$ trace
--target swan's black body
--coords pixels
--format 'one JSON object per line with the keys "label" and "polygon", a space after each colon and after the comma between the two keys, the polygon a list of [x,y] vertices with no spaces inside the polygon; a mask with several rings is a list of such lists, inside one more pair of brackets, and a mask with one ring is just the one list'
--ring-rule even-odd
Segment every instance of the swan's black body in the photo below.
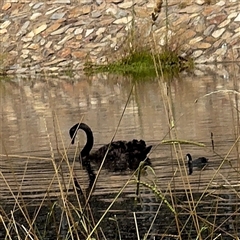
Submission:
{"label": "swan's black body", "polygon": [[102,162],[107,151],[108,150],[103,166],[108,169],[112,171],[123,171],[128,169],[133,170],[137,169],[141,161],[144,161],[145,165],[151,165],[150,159],[147,156],[153,146],[146,147],[145,141],[141,140],[123,141],[115,141],[109,144],[103,146],[97,150],[93,153],[90,152],[93,146],[94,141],[93,134],[89,126],[84,123],[77,123],[68,131],[72,140],[71,144],[74,144],[76,134],[77,130],[81,129],[85,132],[87,137],[87,141],[80,154],[80,158],[82,159],[82,163],[86,168],[88,172],[91,182],[91,178],[90,174],[94,176],[94,174],[91,168],[91,163],[96,163],[94,164],[100,165]]}
{"label": "swan's black body", "polygon": [[208,159],[204,157],[200,157],[194,160],[192,160],[192,156],[188,153],[186,156],[188,161],[189,174],[190,176],[193,172],[193,168],[196,167],[200,169],[203,169],[206,165],[208,163]]}

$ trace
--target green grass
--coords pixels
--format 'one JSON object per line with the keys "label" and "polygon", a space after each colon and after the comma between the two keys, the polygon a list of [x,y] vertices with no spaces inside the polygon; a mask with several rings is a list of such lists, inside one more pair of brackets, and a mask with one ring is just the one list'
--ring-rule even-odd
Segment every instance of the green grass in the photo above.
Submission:
{"label": "green grass", "polygon": [[85,73],[90,75],[95,73],[104,72],[114,73],[115,74],[132,76],[134,80],[135,79],[143,79],[147,78],[156,77],[158,72],[162,71],[165,77],[170,76],[176,75],[180,72],[185,69],[193,69],[193,61],[190,59],[185,59],[179,56],[177,52],[171,50],[166,48],[160,53],[156,53],[152,54],[151,51],[145,50],[137,50],[131,53],[119,60],[115,62],[104,65],[96,65],[89,62],[85,64]]}

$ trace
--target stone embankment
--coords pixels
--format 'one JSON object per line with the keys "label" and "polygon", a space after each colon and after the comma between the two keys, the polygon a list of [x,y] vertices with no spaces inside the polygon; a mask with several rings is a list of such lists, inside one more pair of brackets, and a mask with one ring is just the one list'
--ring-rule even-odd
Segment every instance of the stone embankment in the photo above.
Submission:
{"label": "stone embankment", "polygon": [[240,5],[239,0],[170,0],[166,1],[138,0],[56,0],[49,1],[29,0],[3,0],[0,4],[0,30],[1,48],[0,57],[1,61],[0,66],[6,69],[8,73],[38,72],[45,71],[59,71],[63,69],[82,69],[87,61],[100,64],[116,59],[131,48],[145,44],[155,48],[160,49],[167,44],[173,49],[177,49],[182,56],[190,56],[200,64],[238,60],[240,53]]}

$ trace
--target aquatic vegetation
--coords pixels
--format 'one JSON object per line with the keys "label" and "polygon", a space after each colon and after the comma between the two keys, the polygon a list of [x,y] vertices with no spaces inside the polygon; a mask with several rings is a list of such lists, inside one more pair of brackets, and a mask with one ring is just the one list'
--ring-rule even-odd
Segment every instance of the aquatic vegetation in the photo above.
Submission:
{"label": "aquatic vegetation", "polygon": [[193,66],[193,62],[191,59],[180,57],[177,53],[172,51],[169,49],[165,49],[164,51],[158,54],[154,53],[153,55],[151,51],[141,50],[134,52],[115,62],[104,65],[95,65],[89,62],[85,64],[84,70],[86,74],[92,74],[100,72],[107,72],[116,74],[132,76],[134,80],[135,79],[140,79],[152,77],[156,77],[158,73],[162,72],[164,76],[176,76],[180,72],[186,69],[192,70]]}

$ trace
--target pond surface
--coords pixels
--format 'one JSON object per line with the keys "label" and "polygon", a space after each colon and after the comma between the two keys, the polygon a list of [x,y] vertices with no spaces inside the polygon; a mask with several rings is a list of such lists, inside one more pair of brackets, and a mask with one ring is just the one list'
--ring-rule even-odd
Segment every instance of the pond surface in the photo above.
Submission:
{"label": "pond surface", "polygon": [[[92,77],[71,78],[66,77],[52,78],[44,76],[36,76],[32,78],[13,77],[9,80],[0,82],[1,110],[1,144],[0,151],[1,157],[0,166],[1,170],[0,195],[2,199],[6,199],[9,203],[14,202],[13,194],[21,191],[23,199],[30,199],[31,205],[36,204],[37,200],[41,201],[46,194],[46,188],[49,196],[54,198],[60,195],[59,184],[66,184],[69,194],[73,193],[71,181],[69,177],[72,172],[83,186],[87,186],[88,177],[77,161],[78,147],[85,144],[85,135],[78,131],[78,144],[70,145],[69,128],[76,123],[82,121],[88,124],[93,130],[95,140],[94,149],[110,142],[121,120],[114,140],[121,140],[144,139],[148,145],[154,145],[150,154],[155,174],[148,170],[148,175],[143,177],[150,183],[154,182],[161,191],[167,196],[171,196],[169,189],[175,190],[179,205],[185,203],[186,194],[185,189],[191,188],[197,199],[203,194],[208,194],[199,211],[202,217],[206,216],[212,219],[216,212],[209,212],[209,203],[217,202],[221,205],[218,219],[212,220],[226,223],[223,228],[217,229],[216,234],[227,232],[239,232],[234,226],[237,214],[239,196],[236,192],[240,186],[239,177],[239,156],[238,152],[239,142],[239,76],[229,76],[225,78],[216,74],[199,76],[183,74],[177,79],[163,83],[157,79],[150,79],[146,81],[133,82],[130,78],[100,74]],[[92,206],[100,215],[114,198],[116,193],[121,189],[131,176],[130,172],[113,173],[103,169],[100,174],[93,195]],[[134,197],[136,186],[132,183],[126,187],[118,205],[112,210],[112,214],[117,214],[122,225],[123,239],[136,239],[136,230],[133,222],[131,231],[125,230],[129,228],[121,218],[121,213],[127,214],[129,221],[133,221],[133,214],[126,207]],[[143,203],[139,211],[138,220],[141,234],[145,233],[161,201],[155,198],[154,193],[142,186],[141,190]],[[184,160],[176,160],[189,152],[195,157],[204,156],[209,159],[209,164],[204,171],[194,171],[193,175],[188,177]],[[174,222],[174,231],[166,230],[168,225],[170,229],[175,218],[168,216],[169,209],[165,209],[163,215],[155,221],[155,233],[162,239],[176,239],[176,237],[164,237],[164,233],[176,235],[176,226]],[[162,144],[162,141],[170,139],[170,132],[173,139],[187,140],[203,143],[205,147],[181,144],[181,149],[175,148],[171,145]],[[227,212],[229,216],[235,215],[234,221],[231,216],[229,221],[223,219]],[[212,148],[211,134],[213,134],[214,152]],[[230,208],[224,208],[224,203],[234,207]],[[185,230],[184,234],[192,239],[190,234]],[[182,212],[183,220],[188,215]],[[60,179],[56,173],[58,167]],[[225,156],[227,160],[223,163]]]}

